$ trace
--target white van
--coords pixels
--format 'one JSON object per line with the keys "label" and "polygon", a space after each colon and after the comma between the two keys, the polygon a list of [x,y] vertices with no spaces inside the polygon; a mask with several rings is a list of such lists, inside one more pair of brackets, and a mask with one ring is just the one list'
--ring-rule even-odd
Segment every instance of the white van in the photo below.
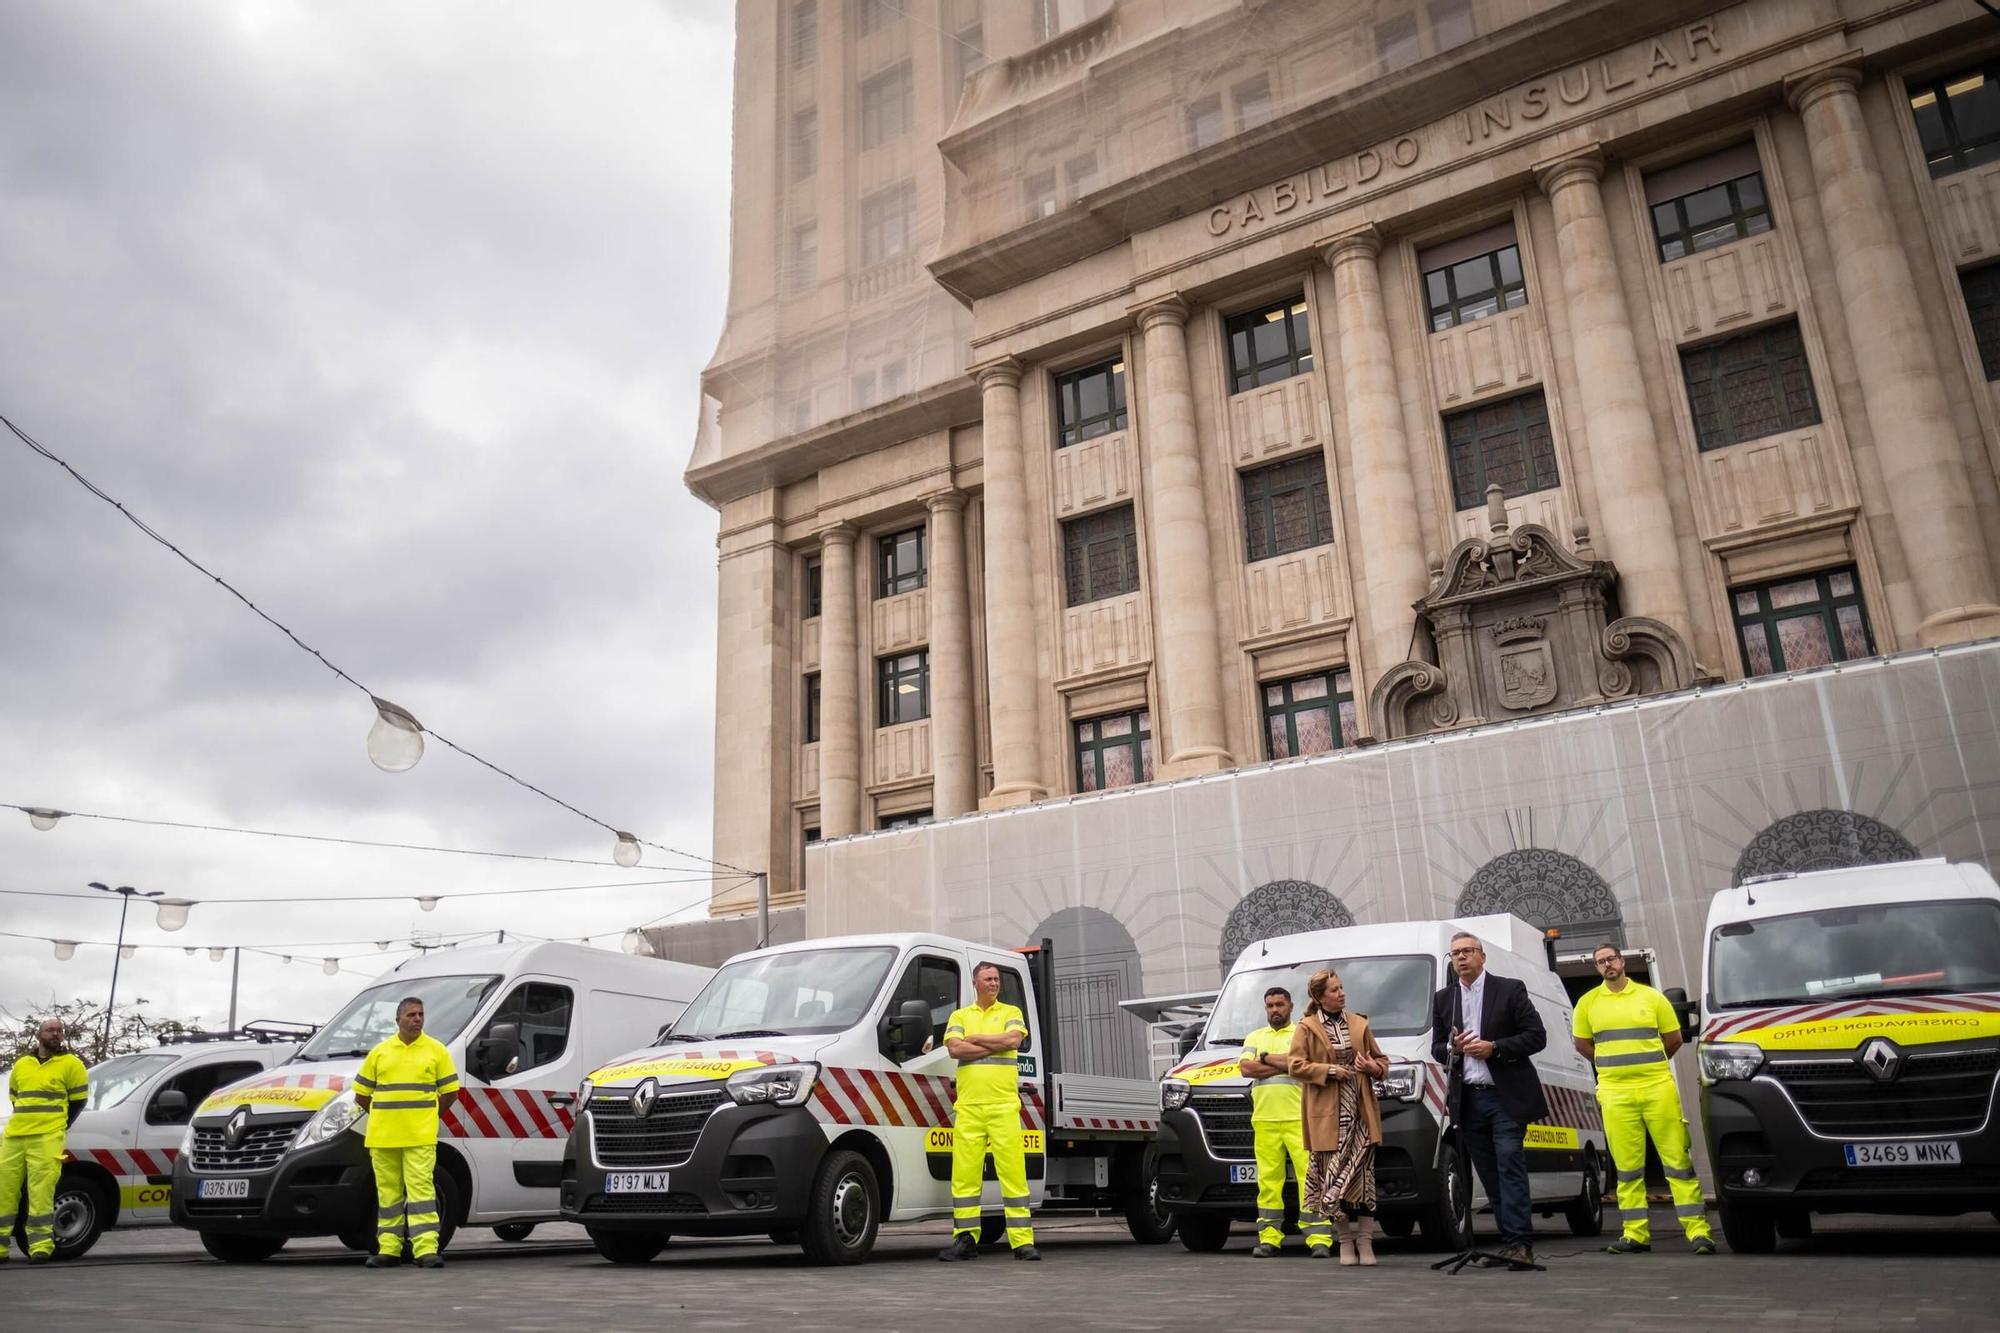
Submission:
{"label": "white van", "polygon": [[649,1039],[680,1013],[714,970],[557,942],[434,950],[406,961],[363,990],[283,1066],[212,1094],[198,1106],[174,1164],[171,1213],[174,1224],[197,1230],[211,1255],[232,1262],[266,1259],[294,1236],[335,1235],[356,1250],[373,1251],[377,1204],[364,1137],[367,1116],[357,1108],[351,1083],[369,1049],[394,1032],[396,1007],[406,995],[425,1001],[427,1032],[448,1047],[460,1073],[463,1093],[443,1117],[437,1174],[442,1246],[461,1225],[493,1226],[504,1239],[522,1239],[538,1221],[555,1219],[562,1149],[571,1126],[573,1094],[584,1075],[614,1054]]}
{"label": "white van", "polygon": [[2000,888],[1981,866],[1927,860],[1761,878],[1714,894],[1707,922],[1699,1044],[1704,1129],[1725,1237],[1737,1252],[1768,1253],[1779,1239],[1809,1235],[1814,1211],[1945,1215],[2000,1208]]}
{"label": "white van", "polygon": [[[1308,978],[1322,967],[1339,973],[1354,1011],[1365,1014],[1392,1066],[1376,1084],[1384,1136],[1375,1156],[1379,1225],[1390,1236],[1406,1236],[1417,1226],[1434,1246],[1455,1250],[1471,1245],[1473,1213],[1486,1201],[1467,1156],[1444,1123],[1446,1072],[1431,1056],[1432,997],[1450,979],[1446,958],[1450,936],[1464,930],[1482,940],[1490,972],[1524,982],[1548,1033],[1548,1044],[1533,1060],[1550,1104],[1550,1119],[1526,1127],[1525,1141],[1534,1208],[1544,1217],[1560,1213],[1576,1236],[1595,1236],[1602,1231],[1606,1152],[1592,1069],[1570,1042],[1571,1007],[1537,928],[1508,914],[1454,920],[1365,925],[1278,937],[1250,946],[1237,958],[1217,997],[1199,1044],[1163,1078],[1158,1185],[1161,1204],[1175,1217],[1182,1242],[1191,1251],[1223,1249],[1234,1222],[1254,1220],[1257,1183],[1248,1082],[1238,1070],[1244,1036],[1266,1025],[1262,996],[1274,985],[1291,991],[1297,1017],[1306,1012]],[[1295,1216],[1300,1181],[1288,1185],[1288,1212]]]}
{"label": "white van", "polygon": [[54,1200],[56,1260],[80,1258],[111,1227],[161,1226],[168,1224],[173,1162],[195,1107],[217,1089],[261,1073],[285,1061],[314,1030],[308,1025],[257,1021],[237,1031],[195,1034],[148,1049],[115,1057],[90,1068],[86,1108],[66,1132],[64,1161]]}

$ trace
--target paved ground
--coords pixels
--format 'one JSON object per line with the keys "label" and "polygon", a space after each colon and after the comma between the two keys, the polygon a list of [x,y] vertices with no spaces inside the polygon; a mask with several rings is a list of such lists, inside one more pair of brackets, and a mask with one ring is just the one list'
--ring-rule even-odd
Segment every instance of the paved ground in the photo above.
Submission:
{"label": "paved ground", "polygon": [[[768,1242],[674,1243],[650,1266],[619,1269],[600,1260],[577,1228],[548,1225],[523,1244],[504,1244],[482,1230],[463,1233],[443,1271],[370,1273],[336,1243],[303,1241],[264,1265],[225,1267],[210,1260],[189,1234],[166,1230],[111,1234],[83,1261],[28,1269],[17,1256],[0,1271],[0,1328],[25,1330],[340,1329],[395,1327],[595,1333],[654,1327],[779,1330],[1032,1329],[1048,1320],[1073,1329],[1349,1328],[1368,1319],[1385,1328],[1674,1330],[1755,1327],[1871,1329],[1992,1327],[2000,1294],[2000,1226],[1985,1216],[1944,1222],[1825,1218],[1812,1241],[1782,1244],[1776,1256],[1693,1258],[1676,1242],[1643,1259],[1611,1259],[1564,1235],[1545,1235],[1539,1248],[1546,1274],[1469,1271],[1450,1279],[1429,1271],[1430,1253],[1385,1241],[1379,1268],[1363,1271],[1293,1256],[1254,1262],[1243,1234],[1221,1255],[1193,1255],[1178,1245],[1138,1247],[1112,1226],[1068,1222],[1043,1226],[1045,1263],[1017,1266],[1000,1253],[949,1268],[932,1261],[941,1236],[937,1227],[892,1227],[868,1266],[821,1270]],[[1254,1277],[1264,1309],[1249,1315],[1238,1305]]]}

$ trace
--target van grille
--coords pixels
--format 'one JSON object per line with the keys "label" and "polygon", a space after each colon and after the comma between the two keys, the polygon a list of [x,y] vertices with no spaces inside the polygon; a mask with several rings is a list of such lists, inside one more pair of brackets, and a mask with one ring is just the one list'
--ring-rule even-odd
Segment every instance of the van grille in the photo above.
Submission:
{"label": "van grille", "polygon": [[1936,1053],[1907,1053],[1898,1077],[1886,1082],[1876,1080],[1855,1058],[1771,1062],[1769,1069],[1795,1102],[1809,1128],[1822,1135],[1867,1137],[1893,1134],[1922,1137],[1972,1133],[1986,1121],[2000,1067],[2000,1048]]}
{"label": "van grille", "polygon": [[1216,1157],[1225,1159],[1254,1160],[1254,1133],[1251,1122],[1251,1105],[1247,1092],[1208,1091],[1191,1094],[1188,1105],[1201,1122],[1210,1150]]}
{"label": "van grille", "polygon": [[303,1121],[280,1125],[259,1125],[251,1123],[236,1146],[228,1145],[223,1127],[196,1127],[192,1155],[192,1171],[206,1173],[244,1173],[268,1170],[276,1165],[290,1147],[302,1125]]}
{"label": "van grille", "polygon": [[689,1193],[676,1192],[667,1194],[592,1194],[581,1211],[587,1214],[705,1215],[707,1211],[699,1196]]}
{"label": "van grille", "polygon": [[662,1091],[645,1120],[632,1116],[629,1094],[598,1092],[590,1101],[596,1159],[603,1166],[674,1166],[690,1158],[708,1116],[729,1100],[723,1089],[711,1087],[685,1094]]}

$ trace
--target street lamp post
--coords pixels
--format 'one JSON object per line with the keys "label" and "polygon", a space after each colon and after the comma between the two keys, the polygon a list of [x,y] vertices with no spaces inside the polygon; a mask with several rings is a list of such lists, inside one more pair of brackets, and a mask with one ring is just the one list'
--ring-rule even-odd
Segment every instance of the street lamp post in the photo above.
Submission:
{"label": "street lamp post", "polygon": [[154,899],[163,896],[162,891],[144,892],[130,886],[120,886],[114,889],[100,882],[93,882],[88,886],[96,890],[120,895],[122,900],[119,925],[109,997],[98,1054],[100,1062],[108,1054],[119,970],[123,952],[125,924],[131,901],[135,897]]}

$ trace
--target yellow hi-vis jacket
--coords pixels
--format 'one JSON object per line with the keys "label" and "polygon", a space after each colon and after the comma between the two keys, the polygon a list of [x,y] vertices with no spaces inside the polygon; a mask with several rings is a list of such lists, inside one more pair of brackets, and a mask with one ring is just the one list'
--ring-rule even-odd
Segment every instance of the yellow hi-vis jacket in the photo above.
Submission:
{"label": "yellow hi-vis jacket", "polygon": [[459,1091],[459,1079],[448,1049],[427,1034],[420,1034],[414,1042],[405,1043],[398,1034],[383,1040],[368,1055],[354,1081],[356,1094],[372,1098],[365,1138],[366,1147],[397,1148],[435,1145],[439,1130],[440,1094]]}
{"label": "yellow hi-vis jacket", "polygon": [[10,1139],[54,1133],[62,1134],[67,1128],[71,1106],[80,1106],[88,1096],[86,1068],[78,1057],[66,1051],[44,1061],[31,1051],[17,1059],[8,1078],[8,1093],[13,1109],[3,1135]]}
{"label": "yellow hi-vis jacket", "polygon": [[1680,1020],[1662,993],[1630,979],[1621,992],[1614,992],[1602,983],[1578,999],[1573,1013],[1572,1036],[1593,1041],[1593,1060],[1599,1080],[1622,1083],[1672,1079],[1672,1074],[1662,1035],[1680,1030]]}
{"label": "yellow hi-vis jacket", "polygon": [[[1007,1051],[988,1055],[977,1060],[958,1064],[956,1068],[956,1103],[1002,1104],[1018,1105],[1018,1051]],[[947,1020],[946,1038],[997,1034],[1026,1029],[1024,1012],[1016,1007],[997,1000],[985,1010],[975,1004],[955,1010]]]}
{"label": "yellow hi-vis jacket", "polygon": [[[1279,1121],[1300,1122],[1302,1113],[1302,1085],[1299,1079],[1286,1075],[1276,1075],[1253,1081],[1251,1093],[1253,1123]],[[1279,1030],[1266,1026],[1248,1034],[1243,1043],[1246,1054],[1283,1066],[1288,1058],[1292,1039],[1297,1026],[1294,1022]]]}

